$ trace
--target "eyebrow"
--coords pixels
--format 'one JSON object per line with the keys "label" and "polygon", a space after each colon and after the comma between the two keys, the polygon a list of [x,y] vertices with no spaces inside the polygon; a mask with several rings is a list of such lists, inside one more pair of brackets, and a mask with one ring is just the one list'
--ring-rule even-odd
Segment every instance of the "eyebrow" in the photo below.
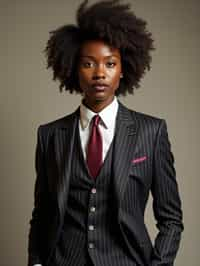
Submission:
{"label": "eyebrow", "polygon": [[[83,57],[91,58],[92,59],[97,59],[93,56],[89,55],[80,55],[81,59]],[[119,59],[121,58],[117,55],[113,55],[115,54],[107,56],[103,57],[105,58],[115,57]]]}

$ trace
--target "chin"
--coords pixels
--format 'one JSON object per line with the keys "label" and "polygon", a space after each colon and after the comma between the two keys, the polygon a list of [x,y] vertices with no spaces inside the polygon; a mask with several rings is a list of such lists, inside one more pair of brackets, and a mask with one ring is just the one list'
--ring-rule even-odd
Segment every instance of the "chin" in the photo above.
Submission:
{"label": "chin", "polygon": [[99,97],[97,98],[95,98],[95,102],[98,103],[104,102],[105,100],[103,98]]}

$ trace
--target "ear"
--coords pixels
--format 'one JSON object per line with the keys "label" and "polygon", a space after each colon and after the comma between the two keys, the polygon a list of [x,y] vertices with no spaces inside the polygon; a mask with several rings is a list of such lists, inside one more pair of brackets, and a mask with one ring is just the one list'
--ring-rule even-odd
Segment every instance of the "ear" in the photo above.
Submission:
{"label": "ear", "polygon": [[121,73],[120,76],[121,80],[123,77],[123,73]]}

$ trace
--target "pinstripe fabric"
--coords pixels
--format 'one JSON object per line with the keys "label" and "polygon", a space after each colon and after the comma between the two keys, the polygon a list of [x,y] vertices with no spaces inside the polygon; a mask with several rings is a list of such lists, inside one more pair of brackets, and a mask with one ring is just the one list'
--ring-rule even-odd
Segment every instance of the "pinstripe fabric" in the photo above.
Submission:
{"label": "pinstripe fabric", "polygon": [[[131,266],[135,265],[134,261],[127,249],[120,233],[119,225],[116,224],[116,213],[114,213],[112,207],[114,203],[112,199],[112,153],[114,141],[111,145],[100,172],[95,181],[90,175],[85,162],[83,156],[77,129],[76,132],[73,151],[72,164],[68,200],[64,223],[62,230],[62,235],[56,247],[54,260],[49,264],[53,266],[71,266],[88,265],[89,260],[91,265],[102,266],[110,266],[114,265],[119,266]],[[88,228],[90,225],[94,225],[94,230],[89,232]],[[97,193],[93,194],[90,192],[95,186]],[[95,211],[91,213],[90,208],[95,206]],[[89,248],[90,243],[94,243],[94,248]]]}
{"label": "pinstripe fabric", "polygon": [[[178,249],[183,229],[181,205],[174,166],[174,161],[167,132],[166,121],[129,110],[120,103],[118,114],[115,141],[113,146],[111,185],[112,190],[107,193],[112,196],[112,209],[114,224],[118,225],[115,236],[122,245],[126,254],[130,253],[137,265],[148,265],[154,266],[159,265],[172,266]],[[38,132],[38,140],[36,152],[36,169],[37,175],[35,189],[35,203],[32,216],[29,237],[29,266],[35,263],[42,263],[46,266],[50,260],[52,252],[55,248],[56,243],[63,235],[63,227],[69,193],[70,178],[72,171],[73,146],[78,118],[79,110],[71,115],[39,127]],[[153,247],[144,222],[144,213],[150,191],[153,196],[153,208],[159,232],[155,240]],[[117,264],[107,264],[101,255],[96,260],[99,265],[126,265],[123,259]],[[145,158],[145,160],[136,160],[139,158]]]}

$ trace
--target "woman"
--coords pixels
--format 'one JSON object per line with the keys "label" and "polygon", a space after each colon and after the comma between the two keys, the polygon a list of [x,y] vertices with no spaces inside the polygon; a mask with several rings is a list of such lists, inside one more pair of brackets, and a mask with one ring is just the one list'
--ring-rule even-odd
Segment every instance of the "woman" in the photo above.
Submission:
{"label": "woman", "polygon": [[[60,80],[60,90],[81,93],[83,98],[80,106],[74,113],[43,125],[39,126],[36,154],[36,167],[35,202],[30,226],[29,241],[29,265],[75,266],[90,265],[112,266],[155,265],[172,266],[179,246],[181,233],[183,229],[181,203],[177,185],[174,164],[174,160],[170,147],[165,120],[130,110],[123,105],[117,100],[117,96],[131,93],[140,86],[140,81],[146,70],[150,69],[151,52],[154,48],[151,33],[147,31],[145,21],[139,18],[130,10],[130,6],[116,1],[104,1],[88,6],[85,0],[80,6],[77,12],[77,25],[66,25],[52,31],[45,50],[49,67],[53,69],[53,80]],[[159,231],[153,247],[144,222],[144,213],[150,190],[153,196],[153,208]]]}

